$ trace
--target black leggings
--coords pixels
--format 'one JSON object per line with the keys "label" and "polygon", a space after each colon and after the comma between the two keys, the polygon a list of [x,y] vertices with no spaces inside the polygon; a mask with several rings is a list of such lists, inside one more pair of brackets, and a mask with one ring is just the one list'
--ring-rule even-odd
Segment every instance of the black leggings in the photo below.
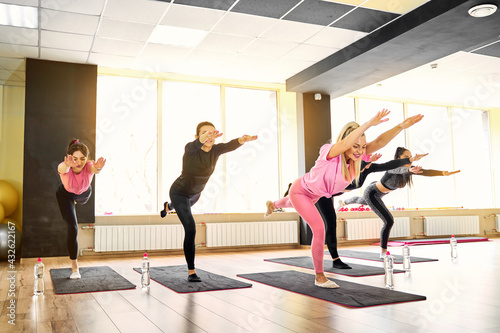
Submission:
{"label": "black leggings", "polygon": [[333,197],[328,198],[326,197],[321,197],[316,203],[315,205],[321,216],[325,224],[325,241],[329,251],[332,258],[338,258],[339,256],[337,250],[337,238],[336,231],[337,223],[336,214],[333,203]]}
{"label": "black leggings", "polygon": [[92,190],[91,186],[83,193],[79,195],[67,191],[61,183],[56,193],[56,197],[63,220],[67,223],[67,247],[69,254],[71,260],[76,260],[78,255],[78,243],[77,239],[78,231],[78,225],[75,206],[75,201],[79,204],[86,204],[92,194]]}
{"label": "black leggings", "polygon": [[175,188],[170,188],[170,195],[171,203],[169,203],[169,209],[175,209],[176,212],[185,230],[185,236],[183,246],[186,261],[189,270],[195,269],[194,261],[195,257],[195,247],[196,225],[190,208],[199,200],[201,193],[190,196],[181,193],[175,190]]}
{"label": "black leggings", "polygon": [[387,208],[382,199],[386,194],[380,191],[377,187],[375,182],[369,185],[364,191],[363,197],[354,197],[349,199],[344,202],[347,204],[353,204],[355,203],[360,204],[367,205],[380,217],[384,224],[381,230],[381,234],[380,238],[381,248],[387,249],[387,245],[391,230],[394,224],[394,219],[392,215]]}

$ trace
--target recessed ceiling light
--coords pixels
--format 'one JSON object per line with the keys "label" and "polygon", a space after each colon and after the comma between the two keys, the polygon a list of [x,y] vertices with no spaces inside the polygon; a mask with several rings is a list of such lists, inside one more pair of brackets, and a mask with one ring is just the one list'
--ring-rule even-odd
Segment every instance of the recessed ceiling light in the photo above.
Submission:
{"label": "recessed ceiling light", "polygon": [[14,26],[18,27],[33,28],[38,28],[38,9],[35,7],[22,6],[6,4],[0,4],[0,25]]}
{"label": "recessed ceiling light", "polygon": [[485,17],[491,15],[496,12],[497,8],[497,6],[493,4],[481,4],[483,5],[478,5],[473,7],[469,9],[468,13],[473,17]]}
{"label": "recessed ceiling light", "polygon": [[192,47],[196,46],[199,42],[205,38],[208,33],[207,31],[177,27],[159,25],[155,27],[147,42],[162,44],[180,46],[188,47]]}

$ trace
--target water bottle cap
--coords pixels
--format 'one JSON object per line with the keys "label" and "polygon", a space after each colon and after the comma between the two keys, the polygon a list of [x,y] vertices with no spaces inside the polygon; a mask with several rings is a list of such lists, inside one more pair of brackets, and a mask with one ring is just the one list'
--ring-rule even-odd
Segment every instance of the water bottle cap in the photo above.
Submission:
{"label": "water bottle cap", "polygon": [[406,243],[405,241],[404,245],[408,245],[407,241]]}
{"label": "water bottle cap", "polygon": [[386,255],[389,256],[390,254],[389,250],[388,252],[387,250]]}
{"label": "water bottle cap", "polygon": [[144,253],[144,257],[147,257],[147,253]]}
{"label": "water bottle cap", "polygon": [[41,258],[38,258],[38,262],[41,262],[42,261]]}

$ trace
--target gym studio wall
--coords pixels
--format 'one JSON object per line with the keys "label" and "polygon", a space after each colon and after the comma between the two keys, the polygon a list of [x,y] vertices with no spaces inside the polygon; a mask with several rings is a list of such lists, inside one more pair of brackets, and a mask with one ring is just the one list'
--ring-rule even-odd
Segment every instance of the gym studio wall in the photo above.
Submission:
{"label": "gym studio wall", "polygon": [[[70,140],[77,137],[89,147],[91,160],[95,157],[96,102],[97,80],[97,66],[30,59],[27,59],[26,71],[25,118],[24,156],[22,257],[35,257],[67,256],[66,239],[67,227],[60,214],[55,194],[61,182],[57,172],[57,165],[63,161]],[[94,193],[87,204],[77,207],[78,223],[93,223],[95,219],[94,212]],[[95,188],[93,180],[91,188]]]}

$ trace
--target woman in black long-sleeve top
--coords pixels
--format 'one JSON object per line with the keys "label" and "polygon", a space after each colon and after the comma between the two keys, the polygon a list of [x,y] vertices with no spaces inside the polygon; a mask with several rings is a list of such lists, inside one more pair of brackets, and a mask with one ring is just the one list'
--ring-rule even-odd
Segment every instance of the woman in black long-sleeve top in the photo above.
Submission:
{"label": "woman in black long-sleeve top", "polygon": [[196,274],[194,262],[195,254],[195,247],[196,225],[190,208],[199,200],[201,194],[214,170],[218,159],[220,155],[234,150],[238,148],[246,142],[256,140],[257,136],[244,135],[227,143],[215,144],[215,139],[222,136],[212,123],[208,122],[201,122],[197,127],[194,141],[189,143],[185,147],[185,152],[183,158],[182,175],[175,180],[170,189],[170,198],[171,202],[164,202],[164,208],[161,212],[161,217],[165,217],[168,212],[175,209],[176,212],[185,230],[185,235],[183,247],[188,269],[188,282],[199,282],[202,280]]}

